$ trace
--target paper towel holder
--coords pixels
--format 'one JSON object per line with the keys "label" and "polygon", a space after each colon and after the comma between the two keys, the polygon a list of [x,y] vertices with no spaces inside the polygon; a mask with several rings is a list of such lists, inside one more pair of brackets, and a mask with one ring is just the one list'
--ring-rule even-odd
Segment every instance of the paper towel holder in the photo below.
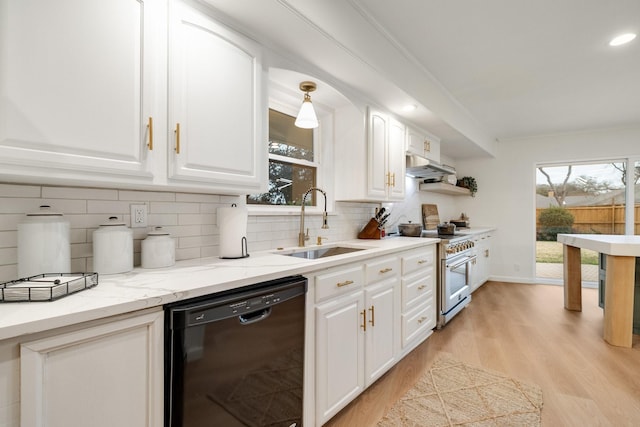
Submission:
{"label": "paper towel holder", "polygon": [[246,258],[250,256],[248,252],[247,245],[247,239],[246,237],[242,237],[241,242],[241,250],[242,255],[235,257],[228,257],[222,256],[219,258],[224,259],[239,259]]}
{"label": "paper towel holder", "polygon": [[[241,246],[241,255],[239,256],[220,256],[220,259],[240,259],[249,257],[247,241],[246,235],[241,238],[240,244]],[[231,207],[237,207],[236,203],[232,203]]]}

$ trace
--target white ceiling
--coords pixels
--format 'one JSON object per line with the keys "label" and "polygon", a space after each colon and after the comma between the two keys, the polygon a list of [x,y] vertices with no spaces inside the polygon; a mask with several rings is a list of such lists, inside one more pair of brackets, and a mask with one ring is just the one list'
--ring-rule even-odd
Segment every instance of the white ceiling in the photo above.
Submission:
{"label": "white ceiling", "polygon": [[612,37],[624,32],[640,32],[640,0],[475,0],[359,0],[359,4],[426,68],[446,89],[499,139],[598,128],[623,126],[640,123],[640,38],[628,45],[613,48],[607,45]]}
{"label": "white ceiling", "polygon": [[[272,48],[281,49],[337,77],[337,81],[366,94],[374,101],[443,138],[442,153],[455,158],[491,154],[490,144],[497,140],[547,134],[640,125],[640,37],[627,45],[614,48],[608,46],[608,40],[622,32],[640,33],[640,0],[321,0],[204,0],[230,18],[237,27]],[[412,100],[421,107],[416,113],[401,113],[398,106],[404,99]]]}

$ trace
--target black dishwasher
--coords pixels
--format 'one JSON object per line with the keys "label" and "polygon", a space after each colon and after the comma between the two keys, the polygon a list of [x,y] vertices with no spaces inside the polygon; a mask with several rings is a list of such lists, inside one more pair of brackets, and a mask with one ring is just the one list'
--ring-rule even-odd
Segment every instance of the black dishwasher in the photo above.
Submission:
{"label": "black dishwasher", "polygon": [[300,427],[302,422],[303,377],[306,277],[296,276],[261,283],[212,295],[207,297],[183,301],[165,306],[165,427],[244,426]]}

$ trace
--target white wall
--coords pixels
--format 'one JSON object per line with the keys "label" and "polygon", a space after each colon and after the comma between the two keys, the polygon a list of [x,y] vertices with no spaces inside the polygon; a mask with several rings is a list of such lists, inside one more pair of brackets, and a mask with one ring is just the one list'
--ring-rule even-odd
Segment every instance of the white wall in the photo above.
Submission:
{"label": "white wall", "polygon": [[493,251],[491,277],[496,280],[535,283],[535,166],[540,163],[569,162],[588,160],[604,160],[640,156],[640,126],[636,127],[535,137],[501,141],[495,159],[478,159],[458,160],[456,166],[459,176],[468,175],[477,178],[478,192],[475,198],[458,198],[458,207],[470,215],[472,224],[493,225],[498,227],[492,245]]}

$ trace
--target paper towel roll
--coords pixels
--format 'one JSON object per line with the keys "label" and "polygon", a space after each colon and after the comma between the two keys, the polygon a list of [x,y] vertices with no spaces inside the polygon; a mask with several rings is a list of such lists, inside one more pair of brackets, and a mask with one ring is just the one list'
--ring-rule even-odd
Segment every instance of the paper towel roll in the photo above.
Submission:
{"label": "paper towel roll", "polygon": [[230,207],[217,208],[217,222],[220,233],[220,249],[219,254],[220,258],[242,258],[248,256],[247,245],[246,241],[248,212],[246,208],[234,206]]}

